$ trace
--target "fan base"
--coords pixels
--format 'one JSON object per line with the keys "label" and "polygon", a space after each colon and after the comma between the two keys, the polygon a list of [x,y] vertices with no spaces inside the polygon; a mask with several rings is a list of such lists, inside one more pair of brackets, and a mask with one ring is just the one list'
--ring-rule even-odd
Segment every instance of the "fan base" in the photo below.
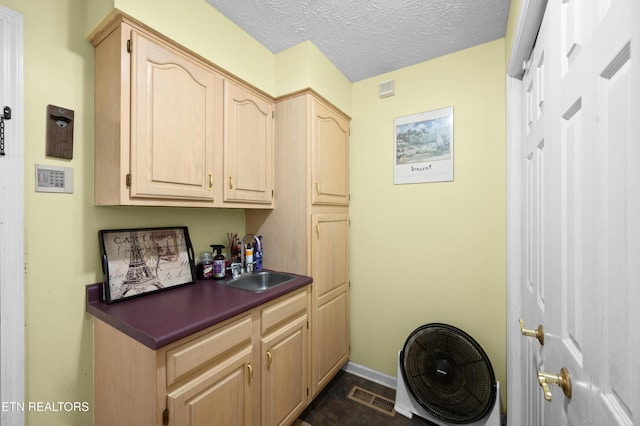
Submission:
{"label": "fan base", "polygon": [[[427,412],[413,397],[407,387],[401,369],[401,351],[398,352],[397,384],[395,402],[394,408],[396,412],[406,417],[411,419],[414,414],[440,426],[451,426],[453,423],[447,423],[440,419],[436,418]],[[498,381],[496,384],[496,400],[493,407],[489,411],[483,418],[475,422],[467,424],[474,426],[501,426],[500,399],[500,385]]]}

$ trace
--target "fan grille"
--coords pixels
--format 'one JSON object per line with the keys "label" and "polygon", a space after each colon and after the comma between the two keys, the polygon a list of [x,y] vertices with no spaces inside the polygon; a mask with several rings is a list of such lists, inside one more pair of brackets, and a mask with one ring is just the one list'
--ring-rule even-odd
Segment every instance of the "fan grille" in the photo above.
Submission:
{"label": "fan grille", "polygon": [[422,326],[414,331],[408,338],[401,355],[403,375],[411,393],[417,402],[428,412],[437,418],[452,423],[472,423],[484,417],[494,404],[496,396],[496,386],[494,372],[487,356],[478,343],[462,330],[446,324],[433,323]]}

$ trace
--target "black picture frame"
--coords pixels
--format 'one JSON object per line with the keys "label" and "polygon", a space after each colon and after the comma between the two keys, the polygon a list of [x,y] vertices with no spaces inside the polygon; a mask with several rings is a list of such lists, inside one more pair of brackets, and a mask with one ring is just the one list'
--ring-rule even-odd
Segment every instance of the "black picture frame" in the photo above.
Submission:
{"label": "black picture frame", "polygon": [[103,295],[105,302],[111,303],[149,294],[183,285],[191,284],[196,281],[194,252],[186,226],[172,227],[125,229],[99,230],[99,237],[103,278]]}

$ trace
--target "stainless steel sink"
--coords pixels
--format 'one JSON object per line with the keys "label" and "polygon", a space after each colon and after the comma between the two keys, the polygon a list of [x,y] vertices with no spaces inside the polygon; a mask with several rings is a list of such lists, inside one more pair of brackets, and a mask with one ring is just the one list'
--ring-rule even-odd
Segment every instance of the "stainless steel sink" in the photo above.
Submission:
{"label": "stainless steel sink", "polygon": [[297,278],[297,276],[285,273],[268,271],[262,271],[260,272],[255,272],[232,279],[220,281],[220,283],[228,286],[258,293],[271,289],[289,282]]}

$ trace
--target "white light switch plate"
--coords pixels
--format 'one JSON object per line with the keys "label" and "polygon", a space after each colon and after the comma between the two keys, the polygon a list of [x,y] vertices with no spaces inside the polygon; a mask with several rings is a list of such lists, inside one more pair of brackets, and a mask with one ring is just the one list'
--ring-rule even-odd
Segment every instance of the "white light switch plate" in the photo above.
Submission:
{"label": "white light switch plate", "polygon": [[35,188],[36,192],[71,193],[73,193],[73,168],[35,164]]}

